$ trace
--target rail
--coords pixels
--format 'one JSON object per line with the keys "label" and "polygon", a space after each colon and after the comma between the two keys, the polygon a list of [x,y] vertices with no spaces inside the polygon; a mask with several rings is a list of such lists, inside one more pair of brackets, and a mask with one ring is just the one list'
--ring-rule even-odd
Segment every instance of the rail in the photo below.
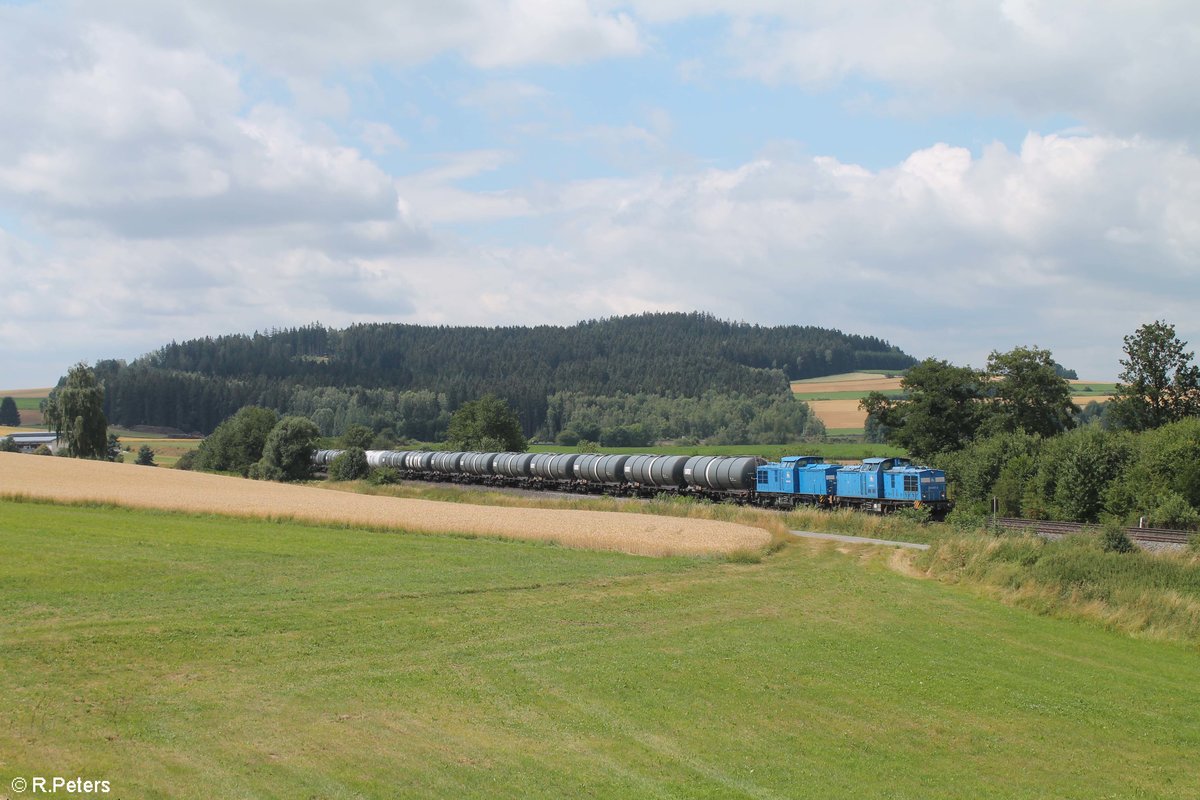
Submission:
{"label": "rail", "polygon": [[[998,518],[993,521],[997,526],[1013,530],[1032,530],[1040,535],[1065,535],[1078,532],[1087,528],[1093,528],[1097,526],[1082,523],[1068,522],[1058,522],[1012,518]],[[1128,536],[1135,541],[1186,545],[1192,533],[1188,531],[1170,529],[1129,527],[1124,529]]]}

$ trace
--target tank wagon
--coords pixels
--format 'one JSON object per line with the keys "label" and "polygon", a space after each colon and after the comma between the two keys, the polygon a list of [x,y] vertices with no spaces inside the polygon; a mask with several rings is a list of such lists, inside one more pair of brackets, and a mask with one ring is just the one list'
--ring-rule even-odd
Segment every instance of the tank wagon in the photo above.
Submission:
{"label": "tank wagon", "polygon": [[[773,464],[757,457],[576,454],[493,452],[366,451],[369,466],[394,468],[406,479],[508,487],[518,487],[582,493],[651,497],[662,493],[788,509],[803,505],[856,508],[884,514],[902,508],[928,508],[939,517],[949,509],[944,471],[914,464],[905,458],[871,458],[850,466],[825,463],[815,456],[788,456]],[[312,459],[318,468],[326,468],[342,450],[318,450]]]}

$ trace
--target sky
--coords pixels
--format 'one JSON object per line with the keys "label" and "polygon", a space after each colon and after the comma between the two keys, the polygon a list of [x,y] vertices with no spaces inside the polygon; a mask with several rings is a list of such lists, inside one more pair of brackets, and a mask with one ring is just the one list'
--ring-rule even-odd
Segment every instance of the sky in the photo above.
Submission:
{"label": "sky", "polygon": [[745,0],[340,0],[0,2],[0,388],[51,386],[74,362],[136,357],[174,340],[302,325],[384,321],[456,325],[559,324],[646,311],[697,310],[748,323],[815,325],[882,337],[912,354],[982,367],[991,351],[1038,345],[1090,380],[1116,379],[1125,336],[1154,319],[1170,321],[1194,350],[1200,343],[1200,6],[1193,0],[940,2]]}

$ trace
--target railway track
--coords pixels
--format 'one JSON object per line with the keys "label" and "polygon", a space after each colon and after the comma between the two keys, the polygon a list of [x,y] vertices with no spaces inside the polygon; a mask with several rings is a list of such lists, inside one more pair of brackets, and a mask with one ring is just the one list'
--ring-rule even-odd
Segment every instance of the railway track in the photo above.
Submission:
{"label": "railway track", "polygon": [[[993,521],[996,526],[1014,530],[1030,530],[1044,536],[1060,536],[1076,533],[1087,528],[1096,528],[1082,523],[1064,522],[1057,522],[1011,518],[998,518]],[[1124,529],[1130,539],[1140,542],[1184,545],[1188,543],[1191,533],[1186,531],[1156,528],[1130,528]]]}

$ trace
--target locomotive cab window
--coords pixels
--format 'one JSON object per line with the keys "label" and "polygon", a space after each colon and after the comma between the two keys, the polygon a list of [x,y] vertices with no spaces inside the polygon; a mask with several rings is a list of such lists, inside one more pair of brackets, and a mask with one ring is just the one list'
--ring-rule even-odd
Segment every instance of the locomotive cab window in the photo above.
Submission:
{"label": "locomotive cab window", "polygon": [[904,484],[903,488],[904,492],[917,492],[919,487],[918,477],[914,475],[904,475]]}

